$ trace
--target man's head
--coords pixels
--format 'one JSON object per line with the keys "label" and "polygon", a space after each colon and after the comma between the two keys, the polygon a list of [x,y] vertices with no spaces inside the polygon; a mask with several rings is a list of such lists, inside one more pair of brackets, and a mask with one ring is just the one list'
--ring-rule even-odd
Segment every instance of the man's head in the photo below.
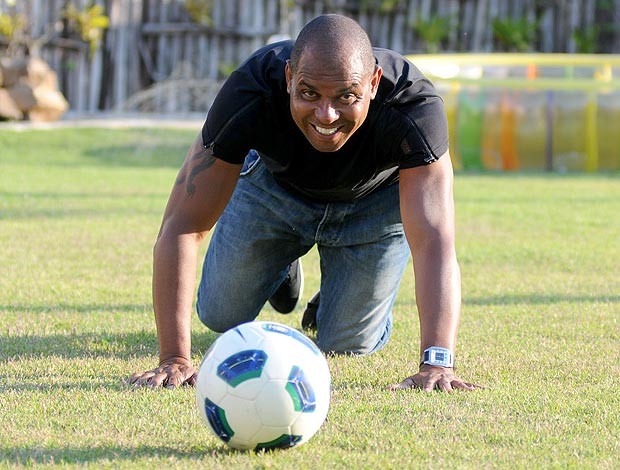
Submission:
{"label": "man's head", "polygon": [[287,88],[290,95],[290,107],[292,116],[297,125],[313,147],[322,152],[333,152],[339,150],[363,123],[367,116],[371,98],[375,97],[382,72],[380,67],[376,65],[371,43],[365,31],[352,19],[339,15],[324,15],[316,18],[307,24],[299,34],[286,67]]}

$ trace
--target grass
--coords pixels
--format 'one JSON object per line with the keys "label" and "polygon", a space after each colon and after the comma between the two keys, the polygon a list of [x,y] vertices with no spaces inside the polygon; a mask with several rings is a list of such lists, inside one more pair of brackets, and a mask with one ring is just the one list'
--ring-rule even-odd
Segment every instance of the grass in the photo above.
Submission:
{"label": "grass", "polygon": [[[196,412],[193,390],[132,390],[122,382],[130,373],[155,365],[157,353],[150,294],[151,252],[169,189],[195,131],[142,129],[68,129],[19,132],[0,130],[0,467],[257,468],[615,468],[620,454],[620,326],[620,180],[617,175],[457,174],[458,249],[463,278],[463,311],[457,356],[460,375],[488,388],[472,393],[387,392],[384,387],[416,371],[418,334],[412,276],[408,271],[395,307],[395,330],[388,348],[370,357],[329,358],[333,379],[333,396],[328,421],[308,443],[296,449],[262,454],[234,452],[212,437]],[[305,257],[306,302],[319,283],[318,262],[315,250]],[[216,336],[194,320],[194,353],[197,363]],[[279,317],[267,307],[261,317],[298,327],[301,312]]]}

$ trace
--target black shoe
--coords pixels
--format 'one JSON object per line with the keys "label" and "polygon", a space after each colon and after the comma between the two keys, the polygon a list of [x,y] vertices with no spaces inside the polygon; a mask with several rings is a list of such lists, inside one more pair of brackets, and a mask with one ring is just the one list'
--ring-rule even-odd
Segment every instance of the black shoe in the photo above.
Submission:
{"label": "black shoe", "polygon": [[320,291],[314,295],[308,303],[306,308],[303,314],[302,321],[302,328],[306,330],[316,330],[317,325],[316,322],[316,317],[319,305],[320,299]]}
{"label": "black shoe", "polygon": [[271,306],[278,312],[284,314],[292,312],[297,304],[299,299],[303,293],[303,288],[304,280],[301,262],[298,258],[289,265],[287,275],[276,291],[268,300]]}

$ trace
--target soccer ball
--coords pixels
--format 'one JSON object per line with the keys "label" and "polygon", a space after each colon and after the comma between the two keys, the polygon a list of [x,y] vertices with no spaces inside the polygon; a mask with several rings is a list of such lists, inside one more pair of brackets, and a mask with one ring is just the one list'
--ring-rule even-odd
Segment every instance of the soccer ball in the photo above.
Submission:
{"label": "soccer ball", "polygon": [[275,322],[256,321],[242,324],[221,335],[208,350],[199,368],[196,385],[196,395],[199,411],[215,435],[231,447],[242,450],[255,449],[287,448],[304,443],[316,433],[326,418],[330,402],[331,380],[327,362],[321,352],[311,340],[296,330]]}

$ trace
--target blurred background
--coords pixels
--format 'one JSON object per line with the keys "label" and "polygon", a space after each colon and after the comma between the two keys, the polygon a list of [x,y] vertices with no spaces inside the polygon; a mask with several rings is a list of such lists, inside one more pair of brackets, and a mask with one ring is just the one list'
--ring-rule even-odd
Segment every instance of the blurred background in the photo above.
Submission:
{"label": "blurred background", "polygon": [[390,48],[406,55],[435,82],[445,100],[450,126],[453,158],[458,168],[477,169],[618,170],[620,164],[620,58],[620,0],[333,0],[329,1],[273,0],[0,0],[0,120],[52,121],[68,116],[84,116],[105,113],[147,113],[161,115],[206,114],[223,80],[256,49],[269,42],[296,36],[305,23],[320,13],[342,13],[354,18],[367,30],[375,46]]}

